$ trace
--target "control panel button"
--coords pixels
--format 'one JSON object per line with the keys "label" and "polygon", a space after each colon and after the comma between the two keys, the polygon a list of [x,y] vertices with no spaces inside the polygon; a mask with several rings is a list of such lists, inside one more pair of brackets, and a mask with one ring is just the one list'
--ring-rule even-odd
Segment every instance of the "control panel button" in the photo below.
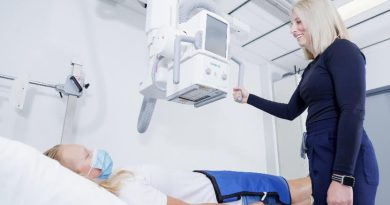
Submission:
{"label": "control panel button", "polygon": [[223,73],[225,74],[222,74],[221,78],[223,79],[221,80],[227,80],[227,74]]}

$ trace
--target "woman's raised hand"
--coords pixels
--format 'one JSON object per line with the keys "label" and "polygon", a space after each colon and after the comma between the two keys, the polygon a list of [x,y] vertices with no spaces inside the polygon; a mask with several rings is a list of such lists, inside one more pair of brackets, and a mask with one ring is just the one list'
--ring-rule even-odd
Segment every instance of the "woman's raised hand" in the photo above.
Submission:
{"label": "woman's raised hand", "polygon": [[244,88],[240,88],[236,87],[237,88],[233,88],[233,97],[236,102],[243,103],[247,103],[247,102],[249,95],[248,91]]}

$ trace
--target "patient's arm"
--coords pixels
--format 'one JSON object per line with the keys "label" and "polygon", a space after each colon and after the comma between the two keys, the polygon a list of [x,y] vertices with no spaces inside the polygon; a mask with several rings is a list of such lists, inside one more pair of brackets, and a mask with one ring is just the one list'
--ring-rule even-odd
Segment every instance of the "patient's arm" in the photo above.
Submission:
{"label": "patient's arm", "polygon": [[[175,198],[168,196],[167,201],[167,205],[191,205],[187,203]],[[196,204],[199,205],[218,205],[219,204],[214,203],[204,203],[200,204]],[[261,202],[256,202],[258,203],[249,204],[252,205],[265,205]],[[220,203],[219,205],[222,205]]]}

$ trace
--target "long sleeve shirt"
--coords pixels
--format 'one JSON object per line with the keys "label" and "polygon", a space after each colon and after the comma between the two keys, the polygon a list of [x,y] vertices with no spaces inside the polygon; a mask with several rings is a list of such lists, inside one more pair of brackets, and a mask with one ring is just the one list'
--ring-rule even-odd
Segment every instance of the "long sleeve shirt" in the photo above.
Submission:
{"label": "long sleeve shirt", "polygon": [[248,103],[260,109],[277,117],[285,119],[292,120],[298,116],[308,107],[307,125],[322,120],[335,118],[338,119],[337,138],[337,142],[333,172],[341,174],[353,175],[356,162],[362,138],[363,126],[363,122],[365,111],[365,58],[356,45],[349,41],[344,39],[336,39],[324,52],[319,55],[308,65],[303,74],[301,81],[287,104],[274,102],[259,97],[252,94],[248,97]]}

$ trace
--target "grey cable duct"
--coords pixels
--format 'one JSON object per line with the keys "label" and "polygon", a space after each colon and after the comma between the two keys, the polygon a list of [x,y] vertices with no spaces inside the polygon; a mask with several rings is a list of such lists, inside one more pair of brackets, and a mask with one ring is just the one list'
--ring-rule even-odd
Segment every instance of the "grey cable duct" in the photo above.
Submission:
{"label": "grey cable duct", "polygon": [[191,17],[194,11],[198,9],[204,9],[214,13],[218,13],[216,7],[217,9],[215,2],[214,2],[210,0],[182,0],[179,11],[179,23],[182,23],[188,21]]}
{"label": "grey cable duct", "polygon": [[[155,98],[144,97],[139,115],[138,119],[137,128],[138,132],[140,133],[144,133],[147,129],[150,123],[156,103],[157,99]],[[163,56],[157,55],[159,56],[156,56],[153,62],[152,72],[151,74],[153,85],[159,90],[164,92],[167,90],[165,89],[160,87],[156,82],[155,77],[157,70],[159,62],[163,59]]]}
{"label": "grey cable duct", "polygon": [[157,98],[152,98],[144,97],[139,115],[138,120],[137,129],[139,133],[144,133],[147,129],[150,123],[156,103]]}

